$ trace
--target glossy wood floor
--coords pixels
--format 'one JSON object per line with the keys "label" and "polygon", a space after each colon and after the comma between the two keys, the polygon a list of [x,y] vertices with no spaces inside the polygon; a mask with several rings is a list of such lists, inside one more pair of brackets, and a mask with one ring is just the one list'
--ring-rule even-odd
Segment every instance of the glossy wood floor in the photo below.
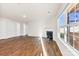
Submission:
{"label": "glossy wood floor", "polygon": [[49,56],[62,56],[62,55],[56,42],[54,41],[50,41],[47,39],[43,39],[43,40],[47,54]]}
{"label": "glossy wood floor", "polygon": [[[0,56],[44,56],[44,53],[43,52],[41,43],[40,38],[36,37],[35,37],[21,36],[20,37],[16,37],[7,39],[0,40]],[[49,41],[48,39],[44,39],[43,37],[42,41],[43,39],[44,46],[46,50],[47,55],[50,56],[61,56],[62,55],[55,41]]]}

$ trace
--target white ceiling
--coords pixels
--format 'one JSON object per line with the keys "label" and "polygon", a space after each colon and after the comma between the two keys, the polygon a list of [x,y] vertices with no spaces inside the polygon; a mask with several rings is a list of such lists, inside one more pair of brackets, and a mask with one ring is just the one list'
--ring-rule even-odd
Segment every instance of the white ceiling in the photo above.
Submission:
{"label": "white ceiling", "polygon": [[[62,6],[65,4],[59,3],[0,3],[0,17],[7,18],[15,20],[25,21],[23,22],[27,21],[25,22],[36,20],[44,20],[48,18],[48,16],[53,17],[51,18],[56,18],[58,14],[60,9],[62,9]],[[51,19],[50,17],[49,19]]]}

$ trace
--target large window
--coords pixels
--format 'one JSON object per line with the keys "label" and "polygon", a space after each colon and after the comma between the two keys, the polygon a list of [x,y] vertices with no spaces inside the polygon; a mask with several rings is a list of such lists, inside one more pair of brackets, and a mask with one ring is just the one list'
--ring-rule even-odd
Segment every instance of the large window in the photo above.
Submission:
{"label": "large window", "polygon": [[[67,12],[65,13],[67,14],[62,14],[59,19],[59,24],[60,36],[61,40],[62,39],[74,48],[79,51],[79,4],[77,4],[72,8],[70,8],[72,9]],[[65,17],[66,16],[68,17]],[[66,23],[66,21],[67,21],[67,22]]]}
{"label": "large window", "polygon": [[70,12],[66,15],[68,16],[67,20],[67,24],[70,26],[67,26],[67,30],[68,28],[67,33],[68,37],[67,35],[68,38],[68,41],[70,45],[78,50],[79,50],[79,36],[78,38],[79,34],[79,23],[78,25],[79,21],[79,9],[78,4],[74,7],[73,8],[73,12],[71,8]]}

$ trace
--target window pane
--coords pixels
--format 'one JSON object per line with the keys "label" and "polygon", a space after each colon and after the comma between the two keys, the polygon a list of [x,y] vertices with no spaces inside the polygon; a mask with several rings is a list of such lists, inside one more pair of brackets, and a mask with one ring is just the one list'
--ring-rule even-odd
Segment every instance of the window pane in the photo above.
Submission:
{"label": "window pane", "polygon": [[73,27],[72,26],[68,26],[67,29],[67,41],[72,47],[73,45]]}
{"label": "window pane", "polygon": [[76,22],[79,22],[79,11],[77,11],[76,14]]}
{"label": "window pane", "polygon": [[68,18],[69,21],[69,24],[75,23],[76,19],[76,13],[74,12],[70,13],[68,13],[69,20]]}
{"label": "window pane", "polygon": [[65,35],[64,31],[64,28],[60,28],[60,38],[64,39],[64,33]]}
{"label": "window pane", "polygon": [[64,15],[61,15],[59,19],[59,25],[60,27],[65,25],[65,20]]}
{"label": "window pane", "polygon": [[78,25],[74,27],[74,46],[78,51],[79,49],[79,26]]}

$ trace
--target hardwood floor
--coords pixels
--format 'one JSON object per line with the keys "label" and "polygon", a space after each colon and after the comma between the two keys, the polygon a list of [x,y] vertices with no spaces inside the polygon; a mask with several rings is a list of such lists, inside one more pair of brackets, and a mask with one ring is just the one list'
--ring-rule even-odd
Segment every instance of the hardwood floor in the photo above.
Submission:
{"label": "hardwood floor", "polygon": [[[44,55],[41,44],[40,38],[35,37],[21,36],[22,37],[17,37],[6,39],[0,40],[0,56],[41,56],[42,55],[43,56]],[[62,55],[55,41],[48,41],[48,39],[44,39],[43,37],[42,41],[43,39],[44,46],[46,50],[47,55],[50,56],[61,56]]]}
{"label": "hardwood floor", "polygon": [[46,52],[47,50],[47,55],[50,56],[62,56],[61,52],[60,51],[58,46],[55,41],[50,41],[46,39],[43,40],[45,41],[43,41],[45,46]]}

